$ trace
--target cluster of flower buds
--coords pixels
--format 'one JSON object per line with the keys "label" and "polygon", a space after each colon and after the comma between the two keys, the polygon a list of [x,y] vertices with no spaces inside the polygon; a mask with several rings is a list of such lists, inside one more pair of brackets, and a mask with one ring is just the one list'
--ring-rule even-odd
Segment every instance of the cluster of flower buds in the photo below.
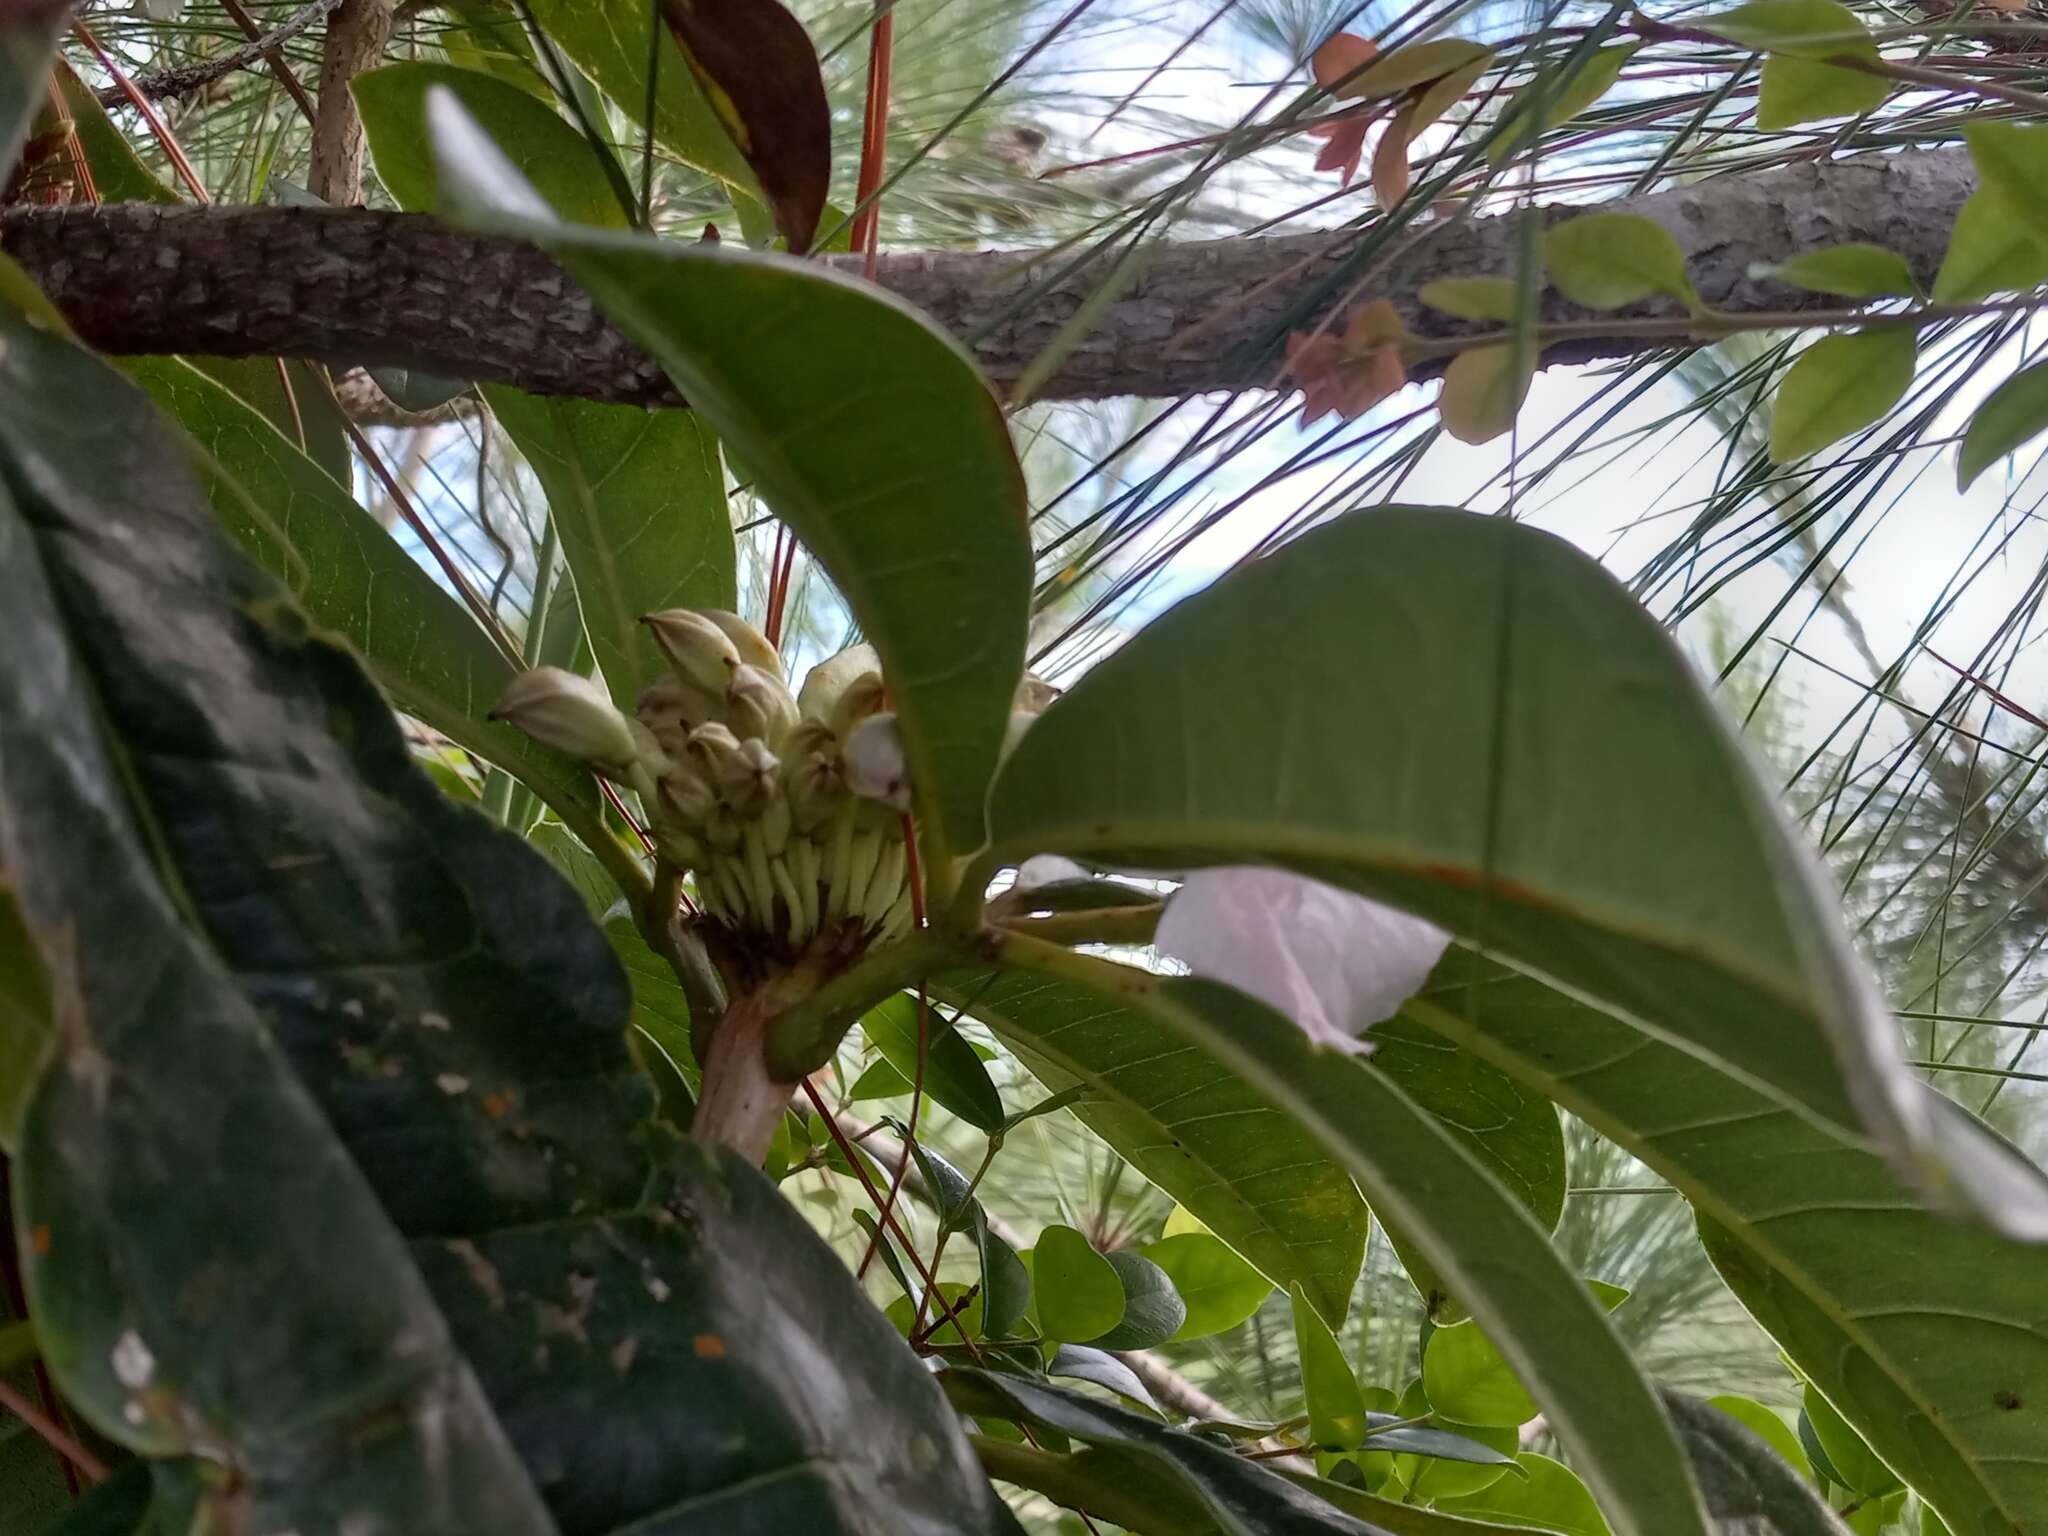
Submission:
{"label": "cluster of flower buds", "polygon": [[637,792],[663,857],[694,874],[699,904],[713,917],[754,942],[798,950],[823,929],[853,924],[874,939],[899,937],[912,924],[904,814],[911,804],[902,741],[894,715],[885,710],[882,672],[872,647],[857,645],[817,665],[792,697],[773,646],[742,617],[719,610],[673,609],[643,618],[669,671],[639,694],[634,718],[617,711],[598,684],[558,669],[540,668],[517,679],[494,714]]}

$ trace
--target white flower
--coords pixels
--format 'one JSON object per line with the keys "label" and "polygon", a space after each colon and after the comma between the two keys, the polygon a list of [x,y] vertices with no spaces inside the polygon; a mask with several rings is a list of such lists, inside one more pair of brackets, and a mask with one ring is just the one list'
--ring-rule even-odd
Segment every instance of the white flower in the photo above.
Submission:
{"label": "white flower", "polygon": [[1436,926],[1359,895],[1286,871],[1262,867],[1226,867],[1195,871],[1167,904],[1154,940],[1159,950],[1184,962],[1195,975],[1227,983],[1288,1015],[1319,1045],[1363,1054],[1372,1048],[1362,1037],[1369,1026],[1392,1016],[1421,987],[1450,941]]}
{"label": "white flower", "polygon": [[1026,859],[1018,868],[1011,890],[1019,892],[1063,882],[1089,878],[1090,871],[1074,860],[1059,855],[1039,854]]}
{"label": "white flower", "polygon": [[851,730],[843,751],[848,786],[855,794],[881,802],[899,811],[911,810],[912,796],[902,732],[893,712],[873,714]]}

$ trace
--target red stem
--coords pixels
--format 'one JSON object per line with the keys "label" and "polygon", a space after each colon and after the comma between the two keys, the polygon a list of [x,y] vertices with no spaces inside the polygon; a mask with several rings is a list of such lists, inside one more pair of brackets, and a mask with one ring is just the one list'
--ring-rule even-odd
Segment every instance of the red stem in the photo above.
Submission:
{"label": "red stem", "polygon": [[886,151],[886,128],[892,84],[893,26],[893,0],[877,0],[877,16],[871,35],[862,149],[856,189],[856,214],[850,236],[850,249],[864,255],[863,275],[872,281],[876,274],[878,258],[878,201],[876,194],[881,182]]}

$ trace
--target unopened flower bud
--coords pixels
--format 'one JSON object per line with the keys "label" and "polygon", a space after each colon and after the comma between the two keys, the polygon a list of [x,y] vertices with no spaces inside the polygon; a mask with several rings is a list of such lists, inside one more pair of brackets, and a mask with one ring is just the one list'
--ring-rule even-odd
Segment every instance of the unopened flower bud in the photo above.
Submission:
{"label": "unopened flower bud", "polygon": [[593,680],[555,667],[538,667],[514,677],[488,718],[508,722],[534,739],[566,753],[611,776],[621,776],[641,757],[643,743],[630,720],[612,704],[604,689]]}
{"label": "unopened flower bud", "polygon": [[892,712],[873,715],[856,727],[848,738],[844,751],[847,782],[853,793],[905,812],[911,808],[911,787],[903,739],[897,718]]}
{"label": "unopened flower bud", "polygon": [[872,645],[858,644],[820,662],[806,677],[798,696],[802,718],[830,725],[843,696],[856,681],[871,679],[873,692],[879,697],[881,674],[879,658]]}
{"label": "unopened flower bud", "polygon": [[642,690],[636,702],[636,716],[657,732],[665,726],[679,727],[685,731],[705,723],[725,720],[723,695],[715,695],[672,676],[659,678]]}
{"label": "unopened flower bud", "polygon": [[716,805],[717,796],[693,763],[683,760],[675,763],[658,783],[658,801],[662,821],[684,827],[701,826]]}
{"label": "unopened flower bud", "polygon": [[723,782],[728,766],[738,754],[740,742],[731,729],[722,723],[712,722],[693,729],[686,740],[689,760],[700,768],[706,779],[715,787]]}
{"label": "unopened flower bud", "polygon": [[687,684],[721,697],[742,660],[733,642],[715,622],[693,609],[675,608],[642,615],[641,622],[647,625],[655,644],[676,676]]}
{"label": "unopened flower bud", "polygon": [[750,664],[742,664],[737,670],[726,694],[727,718],[736,734],[743,739],[759,739],[778,749],[798,720],[798,706],[779,676]]}
{"label": "unopened flower bud", "polygon": [[760,739],[751,738],[739,743],[737,751],[727,760],[718,782],[719,799],[744,819],[757,818],[762,814],[769,801],[779,791],[780,761]]}
{"label": "unopened flower bud", "polygon": [[785,680],[779,656],[775,648],[758,629],[737,613],[721,609],[702,609],[697,611],[723,631],[732,642],[743,663],[760,669],[780,682]]}

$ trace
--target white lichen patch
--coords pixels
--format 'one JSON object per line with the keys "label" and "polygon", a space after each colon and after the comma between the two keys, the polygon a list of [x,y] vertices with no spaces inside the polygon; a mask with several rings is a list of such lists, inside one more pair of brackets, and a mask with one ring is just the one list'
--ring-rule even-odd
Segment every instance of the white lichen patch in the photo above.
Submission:
{"label": "white lichen patch", "polygon": [[471,1086],[469,1079],[458,1074],[444,1073],[436,1077],[436,1084],[443,1093],[452,1097],[466,1093]]}
{"label": "white lichen patch", "polygon": [[420,1015],[418,1022],[422,1028],[444,1032],[452,1031],[452,1023],[446,1015],[438,1012],[427,1012]]}
{"label": "white lichen patch", "polygon": [[128,1391],[140,1391],[148,1386],[154,1377],[156,1363],[153,1354],[136,1332],[131,1329],[121,1335],[110,1354],[109,1364],[116,1379]]}

